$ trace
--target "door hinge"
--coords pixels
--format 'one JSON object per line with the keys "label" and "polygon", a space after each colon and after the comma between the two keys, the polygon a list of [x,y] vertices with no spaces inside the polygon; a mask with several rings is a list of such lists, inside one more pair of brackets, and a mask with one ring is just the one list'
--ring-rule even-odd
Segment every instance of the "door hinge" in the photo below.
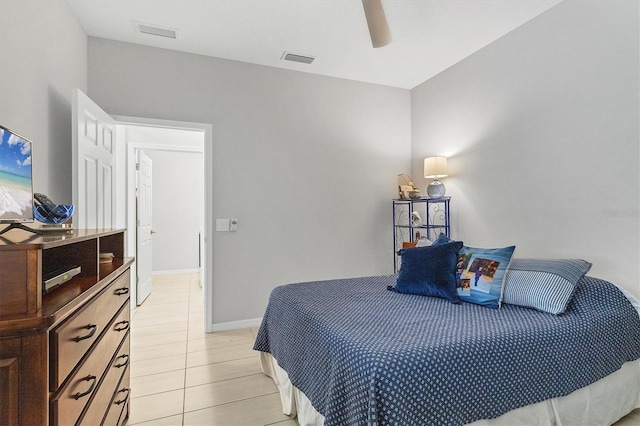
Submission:
{"label": "door hinge", "polygon": [[136,163],[136,171],[139,171],[140,169],[140,163]]}
{"label": "door hinge", "polygon": [[137,226],[139,227],[141,223],[139,219],[136,221]]}

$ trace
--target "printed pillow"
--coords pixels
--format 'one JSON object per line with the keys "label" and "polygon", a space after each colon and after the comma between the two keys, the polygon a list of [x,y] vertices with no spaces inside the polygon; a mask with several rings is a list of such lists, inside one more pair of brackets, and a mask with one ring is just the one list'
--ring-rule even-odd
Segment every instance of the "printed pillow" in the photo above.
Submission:
{"label": "printed pillow", "polygon": [[400,293],[444,298],[454,303],[461,303],[456,291],[455,269],[458,253],[463,246],[463,242],[453,242],[436,246],[420,247],[400,250],[401,265],[395,286],[388,289]]}
{"label": "printed pillow", "polygon": [[456,268],[457,292],[462,301],[477,304],[491,308],[498,309],[502,302],[505,275],[511,261],[515,246],[492,249],[476,248],[464,246],[459,253]]}
{"label": "printed pillow", "polygon": [[580,259],[514,259],[511,264],[506,275],[504,295],[504,303],[527,307],[558,315],[565,312],[581,278],[587,273],[592,265],[588,262]]}

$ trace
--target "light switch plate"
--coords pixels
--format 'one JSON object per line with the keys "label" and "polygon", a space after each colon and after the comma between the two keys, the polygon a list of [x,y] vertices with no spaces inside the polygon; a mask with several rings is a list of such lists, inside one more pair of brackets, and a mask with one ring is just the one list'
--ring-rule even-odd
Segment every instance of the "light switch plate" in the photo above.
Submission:
{"label": "light switch plate", "polygon": [[216,231],[221,232],[228,232],[230,227],[230,220],[228,219],[216,219]]}
{"label": "light switch plate", "polygon": [[230,220],[230,226],[229,230],[232,232],[238,231],[237,230],[238,222],[237,218],[233,218],[231,219]]}

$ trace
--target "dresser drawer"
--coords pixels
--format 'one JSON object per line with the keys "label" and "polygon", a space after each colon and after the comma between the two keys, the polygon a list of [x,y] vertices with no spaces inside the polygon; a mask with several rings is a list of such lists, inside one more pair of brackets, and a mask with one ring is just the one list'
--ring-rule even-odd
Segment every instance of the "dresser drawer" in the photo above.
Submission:
{"label": "dresser drawer", "polygon": [[129,330],[129,304],[126,303],[111,323],[107,326],[107,330],[96,345],[69,378],[65,385],[52,397],[50,411],[52,425],[68,425],[75,424],[88,402],[93,399],[98,387],[106,373],[113,356]]}
{"label": "dresser drawer", "polygon": [[128,417],[129,410],[130,390],[130,378],[129,371],[127,370],[115,393],[114,397],[109,407],[109,409],[103,421],[102,425],[107,426],[111,426],[122,425]]}
{"label": "dresser drawer", "polygon": [[104,331],[106,326],[124,303],[129,301],[129,270],[120,276],[89,303],[50,333],[51,359],[50,390],[55,391],[63,382],[79,361],[96,342]]}
{"label": "dresser drawer", "polygon": [[125,372],[128,374],[129,356],[129,335],[127,335],[116,355],[112,360],[96,393],[81,420],[81,424],[88,425],[99,425],[102,421],[104,416],[112,401]]}

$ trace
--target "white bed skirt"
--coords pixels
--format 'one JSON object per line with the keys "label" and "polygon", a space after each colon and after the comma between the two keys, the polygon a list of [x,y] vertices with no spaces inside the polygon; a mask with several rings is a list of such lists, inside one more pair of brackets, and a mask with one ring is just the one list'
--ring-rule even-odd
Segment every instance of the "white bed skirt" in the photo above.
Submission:
{"label": "white bed skirt", "polygon": [[[502,425],[506,426],[525,425],[590,425],[599,426],[612,424],[636,408],[640,408],[640,360],[625,363],[622,368],[608,376],[588,386],[563,397],[548,400],[513,410],[495,419],[481,420],[470,424],[474,426],[487,426]],[[290,382],[287,374],[270,354],[261,352],[262,371],[273,379],[280,391],[283,413],[291,417],[296,417],[301,426],[320,426],[324,424],[324,417],[314,409],[307,397]]]}

